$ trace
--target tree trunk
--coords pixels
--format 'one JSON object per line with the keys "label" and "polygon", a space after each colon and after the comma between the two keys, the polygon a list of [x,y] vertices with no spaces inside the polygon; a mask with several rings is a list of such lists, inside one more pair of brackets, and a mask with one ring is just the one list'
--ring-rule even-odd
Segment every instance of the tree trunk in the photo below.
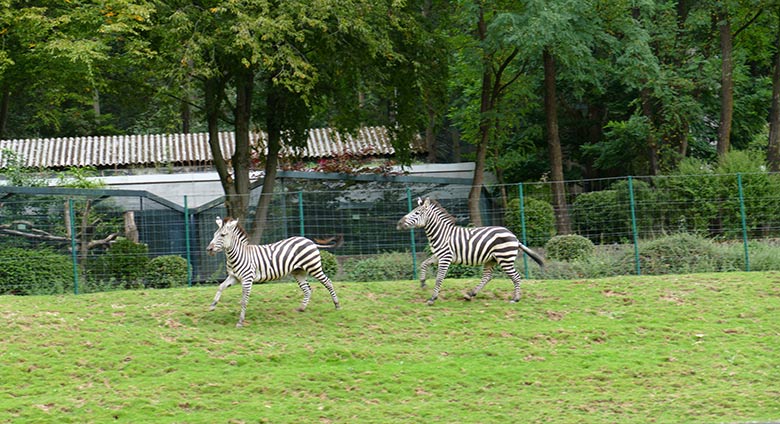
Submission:
{"label": "tree trunk", "polygon": [[[658,148],[654,131],[651,127],[646,139],[649,167],[649,176],[659,175],[660,171]],[[640,91],[641,101],[642,113],[652,127],[654,122],[654,116],[651,101],[650,91],[648,88],[644,88]]]}
{"label": "tree trunk", "polygon": [[191,125],[191,109],[190,105],[189,100],[185,100],[181,102],[180,116],[181,118],[181,132],[184,134],[189,134]]}
{"label": "tree trunk", "polygon": [[101,115],[100,100],[100,96],[99,91],[97,88],[93,88],[93,111],[95,115],[95,118],[96,122]]}
{"label": "tree trunk", "polygon": [[263,181],[261,193],[257,203],[255,217],[250,235],[250,242],[255,243],[260,243],[265,227],[269,209],[273,198],[273,194],[278,165],[278,158],[281,147],[281,137],[282,129],[280,119],[284,107],[282,99],[281,88],[273,87],[273,82],[268,80],[269,89],[266,99],[268,111],[274,111],[277,113],[268,113],[266,119],[267,141],[267,152],[265,164],[265,175]]}
{"label": "tree trunk", "polygon": [[140,239],[139,238],[139,232],[136,224],[134,215],[134,211],[126,211],[124,214],[124,233],[126,238],[131,241],[138,243]]}
{"label": "tree trunk", "polygon": [[[474,174],[471,188],[468,197],[468,206],[471,223],[475,226],[482,226],[481,212],[480,209],[481,191],[484,183],[484,169],[486,160],[487,146],[490,134],[490,121],[487,114],[492,110],[492,100],[491,95],[493,88],[493,82],[489,58],[485,54],[483,57],[483,68],[481,94],[479,136],[476,155]],[[487,27],[484,18],[483,12],[480,8],[479,14],[478,27],[478,36],[480,40],[484,40],[487,32]]]}
{"label": "tree trunk", "polygon": [[227,216],[235,217],[238,210],[238,206],[235,202],[236,194],[232,176],[229,169],[227,162],[224,157],[219,141],[219,128],[218,126],[221,100],[222,83],[216,78],[205,80],[204,89],[204,98],[206,117],[209,136],[208,139],[211,152],[212,152],[213,164],[219,176],[222,187],[225,194],[225,205],[227,212]]}
{"label": "tree trunk", "polygon": [[435,127],[435,121],[436,115],[434,109],[429,107],[427,111],[428,113],[428,121],[425,132],[425,144],[427,151],[427,161],[430,163],[435,163],[437,158],[436,150]]}
{"label": "tree trunk", "polygon": [[734,86],[733,75],[733,42],[730,23],[728,15],[725,11],[721,11],[718,15],[718,24],[722,62],[721,67],[721,105],[720,122],[718,134],[717,151],[719,158],[724,155],[730,150],[730,136],[732,124],[733,112],[733,90]]}
{"label": "tree trunk", "polygon": [[243,72],[236,76],[236,101],[234,113],[235,121],[235,150],[231,160],[234,173],[235,201],[236,210],[234,216],[242,219],[247,217],[250,186],[249,174],[250,166],[250,130],[252,99],[252,93],[254,85],[254,73],[252,69],[242,69]]}
{"label": "tree trunk", "polygon": [[2,93],[0,93],[0,140],[6,138],[6,134],[8,117],[8,113],[10,101],[10,92],[8,88],[4,85],[2,88]]}
{"label": "tree trunk", "polygon": [[91,237],[89,222],[89,215],[91,210],[92,202],[91,200],[86,200],[82,217],[81,221],[81,225],[79,255],[82,258],[86,258],[89,251],[89,241]]}
{"label": "tree trunk", "polygon": [[558,234],[571,234],[571,228],[567,206],[563,170],[562,152],[558,128],[555,60],[546,48],[543,54],[544,68],[544,106],[546,118],[546,125],[551,171],[553,205],[556,217],[556,228]]}
{"label": "tree trunk", "polygon": [[[780,30],[778,30],[775,46],[774,63],[774,68],[772,76],[772,97],[769,121],[770,125],[767,158],[770,170],[773,172],[780,172]],[[780,22],[780,11],[778,17]]]}

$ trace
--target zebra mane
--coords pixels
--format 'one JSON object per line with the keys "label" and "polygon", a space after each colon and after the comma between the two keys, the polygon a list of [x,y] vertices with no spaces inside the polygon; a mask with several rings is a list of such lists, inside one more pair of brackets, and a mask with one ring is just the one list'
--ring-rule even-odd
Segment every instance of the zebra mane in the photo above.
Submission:
{"label": "zebra mane", "polygon": [[456,224],[457,219],[446,210],[437,200],[429,198],[429,199],[433,206],[433,209],[437,210],[446,221],[452,224]]}
{"label": "zebra mane", "polygon": [[[249,237],[248,234],[241,224],[240,222],[237,222],[235,227],[239,235],[248,240]],[[236,220],[230,217],[225,217],[223,220],[223,226],[227,224],[232,221]]]}

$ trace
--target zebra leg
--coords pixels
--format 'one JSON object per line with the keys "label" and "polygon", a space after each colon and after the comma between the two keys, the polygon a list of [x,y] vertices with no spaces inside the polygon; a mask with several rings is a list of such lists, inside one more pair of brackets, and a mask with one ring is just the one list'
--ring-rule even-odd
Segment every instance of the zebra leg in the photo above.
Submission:
{"label": "zebra leg", "polygon": [[514,265],[513,261],[511,262],[505,262],[500,265],[504,271],[511,279],[514,285],[514,290],[512,298],[509,302],[514,303],[519,302],[521,295],[521,277]]}
{"label": "zebra leg", "polygon": [[243,327],[245,319],[246,309],[252,286],[252,278],[242,280],[242,289],[241,310],[238,323],[237,322],[236,327]]}
{"label": "zebra leg", "polygon": [[297,281],[298,285],[303,292],[304,296],[301,305],[297,309],[297,311],[301,312],[305,311],[310,300],[312,290],[310,286],[306,280],[306,274],[302,271],[296,271],[292,274]]}
{"label": "zebra leg", "polygon": [[478,294],[492,278],[493,272],[493,268],[496,263],[489,262],[484,264],[483,269],[483,275],[479,284],[473,289],[465,294],[464,297],[466,300],[470,300]]}
{"label": "zebra leg", "polygon": [[220,299],[223,291],[224,290],[234,284],[237,280],[233,275],[229,275],[219,287],[217,291],[213,301],[210,306],[209,310],[211,311],[215,310],[216,306]]}
{"label": "zebra leg", "polygon": [[451,259],[440,259],[438,266],[437,276],[433,292],[431,298],[426,302],[429,306],[434,304],[435,300],[437,299],[441,288],[442,282],[445,277],[449,267]]}
{"label": "zebra leg", "polygon": [[419,281],[420,279],[420,287],[421,289],[426,287],[426,276],[428,268],[431,264],[436,262],[437,258],[435,256],[431,256],[421,263],[420,268],[421,271]]}
{"label": "zebra leg", "polygon": [[323,273],[324,279],[320,279],[320,281],[326,288],[330,294],[336,310],[340,309],[340,304],[331,280]]}

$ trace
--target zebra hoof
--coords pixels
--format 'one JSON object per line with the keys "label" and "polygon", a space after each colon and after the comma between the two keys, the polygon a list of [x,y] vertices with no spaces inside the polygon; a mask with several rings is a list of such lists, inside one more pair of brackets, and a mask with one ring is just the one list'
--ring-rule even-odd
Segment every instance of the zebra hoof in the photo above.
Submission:
{"label": "zebra hoof", "polygon": [[465,301],[471,301],[473,299],[473,295],[469,293],[465,293],[463,297]]}
{"label": "zebra hoof", "polygon": [[518,298],[516,299],[512,299],[508,302],[513,303],[519,303],[520,301],[520,299]]}
{"label": "zebra hoof", "polygon": [[236,328],[241,328],[245,325],[241,322],[240,322],[236,324]]}
{"label": "zebra hoof", "polygon": [[420,287],[421,289],[425,289],[427,286],[425,282],[423,281],[420,282]]}
{"label": "zebra hoof", "polygon": [[336,303],[335,305],[335,309],[337,310],[340,310],[341,309],[340,304]]}
{"label": "zebra hoof", "polygon": [[428,306],[430,306],[434,305],[435,301],[435,299],[428,299],[430,300],[426,300],[428,301],[426,302]]}
{"label": "zebra hoof", "polygon": [[213,304],[209,306],[209,311],[214,311],[216,309],[216,305],[214,304]]}
{"label": "zebra hoof", "polygon": [[303,312],[307,309],[304,307],[299,307],[295,309],[297,310],[295,311],[299,312]]}

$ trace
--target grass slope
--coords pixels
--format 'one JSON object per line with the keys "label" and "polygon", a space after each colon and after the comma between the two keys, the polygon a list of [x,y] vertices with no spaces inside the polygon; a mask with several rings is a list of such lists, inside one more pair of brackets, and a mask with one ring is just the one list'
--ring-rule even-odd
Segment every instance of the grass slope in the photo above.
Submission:
{"label": "grass slope", "polygon": [[166,290],[128,291],[74,296],[0,297],[0,359],[0,422],[59,422],[272,423],[413,422],[444,423],[574,422],[738,422],[780,420],[780,323],[780,272],[620,278],[572,281],[527,281],[521,304],[506,303],[512,287],[508,280],[494,280],[475,302],[462,301],[461,294],[477,280],[445,280],[442,297],[433,308],[423,304],[430,290],[419,290],[414,282],[335,283],[343,308],[336,312],[324,288],[316,286],[308,312],[295,313],[301,296],[296,284],[255,285],[244,329],[236,329],[240,288],[227,289],[216,312],[206,311],[216,287]]}

